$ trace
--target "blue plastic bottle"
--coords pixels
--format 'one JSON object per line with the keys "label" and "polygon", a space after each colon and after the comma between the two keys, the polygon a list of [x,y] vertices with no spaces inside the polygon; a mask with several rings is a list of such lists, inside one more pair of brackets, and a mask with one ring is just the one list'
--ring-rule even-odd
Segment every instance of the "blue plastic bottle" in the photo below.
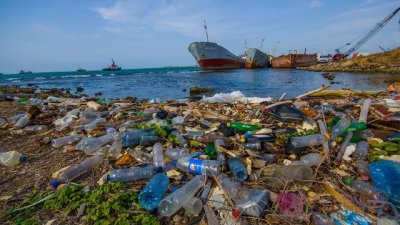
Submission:
{"label": "blue plastic bottle", "polygon": [[162,173],[157,173],[159,174],[154,175],[147,184],[141,191],[139,195],[139,203],[144,209],[148,211],[152,211],[157,208],[167,189],[169,185],[169,179],[166,175]]}
{"label": "blue plastic bottle", "polygon": [[241,181],[246,180],[248,176],[246,168],[242,162],[238,158],[232,157],[228,159],[228,166],[230,169],[234,177],[235,177]]}
{"label": "blue plastic bottle", "polygon": [[393,203],[396,207],[400,207],[400,163],[392,161],[385,160],[381,160],[369,164],[370,177],[373,183],[373,185],[381,191],[385,192],[389,198],[389,201]]}
{"label": "blue plastic bottle", "polygon": [[153,127],[149,129],[135,130],[128,131],[122,134],[122,141],[123,147],[134,147],[140,144],[141,140],[143,136],[153,136],[155,135]]}

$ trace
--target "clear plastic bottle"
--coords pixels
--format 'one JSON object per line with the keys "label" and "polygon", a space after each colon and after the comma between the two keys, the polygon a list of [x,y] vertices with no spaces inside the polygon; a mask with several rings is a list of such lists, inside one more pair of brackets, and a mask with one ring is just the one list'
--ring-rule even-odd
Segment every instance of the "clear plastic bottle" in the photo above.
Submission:
{"label": "clear plastic bottle", "polygon": [[95,129],[98,123],[106,122],[106,119],[101,117],[96,118],[94,121],[93,121],[89,123],[84,126],[84,130],[88,133],[89,133]]}
{"label": "clear plastic bottle", "polygon": [[74,109],[66,113],[66,116],[69,117],[73,117],[77,118],[79,114],[80,110],[79,108],[75,109]]}
{"label": "clear plastic bottle", "polygon": [[323,157],[320,154],[316,153],[309,153],[309,154],[302,156],[299,161],[291,162],[293,163],[289,165],[301,165],[310,166],[308,167],[316,166],[320,165],[323,161]]}
{"label": "clear plastic bottle", "polygon": [[356,150],[353,154],[354,159],[359,160],[366,160],[368,156],[368,152],[369,146],[368,142],[364,141],[360,141],[357,145]]}
{"label": "clear plastic bottle", "polygon": [[14,128],[19,129],[21,129],[25,127],[29,124],[30,120],[30,116],[31,115],[27,114],[26,115],[22,117],[18,120],[14,126]]}
{"label": "clear plastic bottle", "polygon": [[[320,134],[323,135],[327,134],[328,133],[327,131],[327,127],[325,123],[321,120],[317,120],[318,125],[320,130]],[[326,155],[329,159],[330,155],[329,141],[325,141],[322,145],[323,150],[325,155]]]}
{"label": "clear plastic bottle", "polygon": [[81,134],[75,134],[71,135],[55,139],[52,140],[52,145],[54,148],[58,148],[63,146],[65,145],[72,144],[77,141],[83,138],[84,136]]}
{"label": "clear plastic bottle", "polygon": [[276,179],[291,180],[312,180],[313,178],[313,171],[309,166],[303,165],[287,165],[289,166],[281,165],[269,165],[262,170],[262,174],[266,176],[272,177]]}
{"label": "clear plastic bottle", "polygon": [[153,149],[153,166],[154,166],[156,170],[163,170],[165,167],[165,162],[164,157],[163,148],[162,144],[158,142],[159,143],[154,144]]}
{"label": "clear plastic bottle", "polygon": [[368,168],[369,164],[362,160],[357,160],[356,159],[355,164],[357,171],[361,177],[362,180],[365,181],[369,180],[369,170]]}
{"label": "clear plastic bottle", "polygon": [[357,180],[353,180],[350,185],[353,190],[361,196],[366,199],[372,200],[387,201],[387,197],[386,194],[373,186],[369,184],[362,181]]}
{"label": "clear plastic bottle", "polygon": [[139,162],[151,163],[152,158],[151,155],[146,152],[145,152],[138,148],[134,148],[132,154],[133,158]]}
{"label": "clear plastic bottle", "polygon": [[25,113],[19,113],[13,116],[8,118],[7,121],[11,124],[15,125],[19,119],[25,116],[27,114]]}
{"label": "clear plastic bottle", "polygon": [[333,140],[338,136],[342,134],[350,125],[352,121],[351,120],[348,116],[344,116],[346,117],[342,117],[340,121],[332,128],[332,132],[330,134],[330,138]]}
{"label": "clear plastic bottle", "polygon": [[180,133],[181,132],[179,132],[175,130],[175,132],[174,130],[171,134],[175,135],[179,140],[180,143],[178,144],[182,147],[186,147],[188,146],[188,142],[187,141]]}
{"label": "clear plastic bottle", "polygon": [[184,138],[185,137],[192,140],[204,137],[205,133],[204,131],[188,131],[184,134]]}
{"label": "clear plastic bottle", "polygon": [[152,211],[157,208],[167,189],[169,185],[169,179],[166,175],[161,173],[157,173],[151,178],[144,188],[140,191],[139,198],[139,203],[142,207],[143,208],[148,211]]}
{"label": "clear plastic bottle", "polygon": [[243,147],[246,149],[255,150],[261,150],[262,148],[262,142],[260,141],[253,141],[249,142],[243,143]]}
{"label": "clear plastic bottle", "polygon": [[203,186],[205,182],[205,177],[203,176],[198,176],[200,175],[196,176],[191,180],[183,186],[162,199],[158,207],[158,213],[162,216],[170,216],[177,212],[177,211],[188,203],[192,198],[197,191]]}
{"label": "clear plastic bottle", "polygon": [[369,109],[371,105],[371,99],[367,99],[365,100],[364,100],[361,110],[359,120],[359,122],[362,122],[367,123],[367,120]]}
{"label": "clear plastic bottle", "polygon": [[326,139],[324,135],[320,134],[315,134],[311,135],[295,137],[292,137],[291,139],[291,143],[294,148],[299,148],[313,146],[317,146],[322,144]]}
{"label": "clear plastic bottle", "polygon": [[142,136],[141,138],[140,136],[140,140],[139,144],[143,146],[149,146],[153,145],[161,139],[157,136]]}
{"label": "clear plastic bottle", "polygon": [[349,134],[348,132],[340,147],[340,149],[337,155],[337,160],[341,160],[343,157],[347,147],[349,145],[350,141],[351,140],[353,136],[353,132],[349,132]]}
{"label": "clear plastic bottle", "polygon": [[106,144],[110,143],[113,139],[113,135],[115,134],[108,134],[99,137],[89,138],[81,140],[76,146],[76,149],[84,151],[85,154],[92,154]]}
{"label": "clear plastic bottle", "polygon": [[210,192],[211,190],[212,182],[209,180],[208,180],[200,196],[200,200],[204,201],[203,202],[207,200]]}
{"label": "clear plastic bottle", "polygon": [[198,216],[203,208],[203,203],[200,199],[196,197],[192,197],[183,207],[185,209],[185,213],[191,215]]}
{"label": "clear plastic bottle", "polygon": [[165,154],[172,160],[178,160],[179,158],[186,157],[190,156],[190,153],[188,148],[167,148]]}
{"label": "clear plastic bottle", "polygon": [[236,203],[236,207],[244,214],[246,215],[259,217],[263,213],[268,201],[269,195],[266,190],[253,189],[243,185],[239,182],[233,180],[225,174],[221,173],[216,177],[217,182],[219,183],[221,187],[224,191],[226,195]]}
{"label": "clear plastic bottle", "polygon": [[194,158],[187,157],[183,157],[179,159],[178,158],[176,167],[182,171],[192,174],[200,175],[206,175],[212,177],[220,172],[220,164],[218,161],[214,160],[205,160]]}
{"label": "clear plastic bottle", "polygon": [[247,171],[246,168],[242,162],[242,161],[237,158],[233,157],[232,157],[228,159],[228,166],[230,169],[234,177],[236,177],[238,180],[243,181],[247,179],[248,177]]}
{"label": "clear plastic bottle", "polygon": [[122,142],[121,135],[119,133],[115,133],[117,134],[114,134],[114,140],[108,152],[108,154],[112,156],[117,157],[121,154],[122,150]]}
{"label": "clear plastic bottle", "polygon": [[[72,166],[67,169],[60,174],[59,175],[57,181],[63,183],[67,183],[75,179],[85,173],[89,171],[103,162],[103,157],[100,155],[95,155],[86,159],[80,163]],[[58,185],[53,185],[56,186]]]}
{"label": "clear plastic bottle", "polygon": [[66,116],[60,119],[55,120],[54,123],[56,127],[57,132],[58,131],[62,131],[66,129],[74,123],[75,119],[75,117],[71,116]]}
{"label": "clear plastic bottle", "polygon": [[0,164],[1,164],[5,166],[15,166],[21,163],[21,162],[25,162],[27,159],[27,157],[23,155],[16,151],[10,151],[6,152],[1,152],[0,155]]}
{"label": "clear plastic bottle", "polygon": [[125,132],[122,136],[122,139],[123,147],[134,147],[140,144],[141,137],[144,136],[153,136],[155,135],[153,127],[149,129],[135,130]]}
{"label": "clear plastic bottle", "polygon": [[28,126],[24,128],[24,132],[25,131],[29,133],[38,133],[43,132],[48,130],[48,127],[45,125],[31,125],[33,126]]}
{"label": "clear plastic bottle", "polygon": [[147,167],[135,168],[128,168],[115,170],[110,173],[106,176],[106,180],[109,182],[127,182],[151,178],[155,173],[156,172],[153,166],[145,166]]}

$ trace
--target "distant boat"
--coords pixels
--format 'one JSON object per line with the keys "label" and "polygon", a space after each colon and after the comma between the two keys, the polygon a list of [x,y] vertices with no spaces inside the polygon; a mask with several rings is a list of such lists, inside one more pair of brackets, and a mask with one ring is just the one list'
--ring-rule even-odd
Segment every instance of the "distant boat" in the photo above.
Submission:
{"label": "distant boat", "polygon": [[112,64],[108,67],[101,69],[104,71],[108,71],[121,70],[121,66],[120,68],[117,64],[116,65],[113,59],[112,60]]}
{"label": "distant boat", "polygon": [[270,57],[266,54],[260,50],[256,48],[248,48],[244,54],[246,62],[245,63],[245,67],[248,68],[264,68],[269,66],[270,64]]}
{"label": "distant boat", "polygon": [[77,70],[77,72],[86,72],[87,70],[79,67]]}
{"label": "distant boat", "polygon": [[19,74],[32,74],[32,71],[28,71],[20,70]]}
{"label": "distant boat", "polygon": [[272,58],[271,63],[273,68],[287,68],[304,67],[314,65],[317,63],[317,54],[286,54],[288,55],[284,55],[277,57]]}

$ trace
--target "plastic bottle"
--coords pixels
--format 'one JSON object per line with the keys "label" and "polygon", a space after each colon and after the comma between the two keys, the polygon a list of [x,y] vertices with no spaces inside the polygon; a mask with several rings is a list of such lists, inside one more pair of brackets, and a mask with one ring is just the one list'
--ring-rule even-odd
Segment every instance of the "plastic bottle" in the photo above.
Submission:
{"label": "plastic bottle", "polygon": [[263,143],[260,141],[253,141],[249,142],[243,143],[243,147],[246,149],[255,150],[259,150],[263,149],[263,145],[262,147]]}
{"label": "plastic bottle", "polygon": [[308,167],[316,166],[320,165],[323,161],[323,157],[320,154],[316,153],[309,153],[309,154],[302,156],[299,161],[295,161],[290,164],[291,165],[301,165],[310,166]]}
{"label": "plastic bottle", "polygon": [[[324,121],[323,121],[320,119],[318,120],[317,121],[320,130],[320,134],[323,135],[327,134],[328,133],[327,130],[327,126]],[[329,141],[325,141],[322,145],[323,151],[325,155],[329,158],[330,156]]]}
{"label": "plastic bottle", "polygon": [[157,136],[141,136],[140,139],[139,145],[144,146],[151,146],[153,145],[161,139]]}
{"label": "plastic bottle", "polygon": [[109,134],[98,137],[83,139],[76,145],[76,149],[84,151],[85,154],[93,154],[96,150],[100,149],[103,145],[110,143],[113,139],[113,135],[115,134]]}
{"label": "plastic bottle", "polygon": [[122,142],[121,135],[119,134],[114,134],[114,140],[108,152],[109,155],[116,157],[120,155],[122,151]]}
{"label": "plastic bottle", "polygon": [[356,151],[353,153],[354,159],[359,160],[366,160],[368,156],[368,150],[369,146],[368,142],[364,141],[361,141],[357,144]]}
{"label": "plastic bottle", "polygon": [[210,192],[211,190],[212,182],[209,180],[208,180],[200,196],[200,200],[204,201],[203,202],[207,200]]}
{"label": "plastic bottle", "polygon": [[222,152],[218,150],[218,147],[221,146],[225,146],[225,141],[224,143],[223,139],[219,139],[215,140],[214,144],[216,151],[217,155],[216,159],[220,164],[222,166],[226,165],[227,162],[226,158],[225,153]]}
{"label": "plastic bottle", "polygon": [[55,139],[52,140],[52,146],[56,148],[57,148],[61,147],[65,145],[72,144],[77,141],[84,137],[82,134],[74,134],[72,135],[71,135]]}
{"label": "plastic bottle", "polygon": [[33,126],[28,126],[24,128],[25,131],[29,133],[38,133],[43,132],[48,130],[48,127],[45,125],[31,125]]}
{"label": "plastic bottle", "polygon": [[275,178],[275,179],[294,180],[312,180],[313,178],[313,171],[309,166],[303,165],[287,165],[289,166],[281,165],[269,165],[263,169],[262,172],[263,175]]}
{"label": "plastic bottle", "polygon": [[399,180],[400,174],[400,163],[398,162],[386,160],[381,160],[379,161],[373,162],[369,164],[369,170],[371,179],[375,187],[382,191],[386,193],[390,200],[396,207],[400,208],[400,184]]}
{"label": "plastic bottle", "polygon": [[383,201],[387,201],[387,198],[386,194],[373,186],[369,184],[359,180],[353,180],[350,185],[353,190],[361,196],[366,199],[373,200]]}
{"label": "plastic bottle", "polygon": [[100,155],[95,155],[86,159],[80,163],[72,166],[67,169],[66,170],[59,174],[58,179],[52,182],[53,187],[57,187],[59,183],[67,183],[82,175],[103,162],[103,157]]}
{"label": "plastic bottle", "polygon": [[97,118],[93,121],[89,123],[84,126],[84,130],[88,133],[89,133],[96,128],[97,124],[102,122],[106,122],[106,119],[101,117]]}
{"label": "plastic bottle", "polygon": [[354,132],[351,132],[347,133],[347,134],[340,147],[340,149],[337,156],[337,160],[341,160],[343,158],[344,154],[346,151],[346,149],[349,144],[351,139],[352,139],[353,133]]}
{"label": "plastic bottle", "polygon": [[188,131],[184,134],[184,138],[185,137],[192,140],[204,137],[205,133],[204,131]]}
{"label": "plastic bottle", "polygon": [[364,100],[361,110],[359,120],[359,122],[362,122],[367,123],[367,120],[369,109],[371,105],[371,99],[367,99],[365,100]]}
{"label": "plastic bottle", "polygon": [[182,147],[186,147],[188,146],[188,142],[187,141],[179,132],[175,130],[175,132],[174,130],[171,134],[175,135],[179,140],[180,143],[178,144]]}
{"label": "plastic bottle", "polygon": [[236,207],[244,214],[246,215],[259,217],[263,213],[268,201],[268,192],[265,190],[253,189],[243,185],[239,182],[233,180],[225,174],[221,173],[216,177],[217,182],[219,183],[221,187],[224,191],[226,195],[236,203]]}
{"label": "plastic bottle", "polygon": [[238,122],[233,122],[228,124],[227,123],[228,127],[231,127],[235,129],[243,132],[252,131],[256,131],[260,129],[261,129],[261,127],[257,125],[249,124]]}
{"label": "plastic bottle", "polygon": [[66,113],[66,116],[69,117],[78,117],[80,110],[79,108],[75,109],[74,109]]}
{"label": "plastic bottle", "polygon": [[21,163],[21,162],[25,162],[27,159],[27,157],[23,155],[16,151],[10,151],[6,152],[1,152],[0,155],[0,164],[1,164],[5,166],[15,166]]}
{"label": "plastic bottle", "polygon": [[237,158],[233,157],[232,157],[228,159],[228,166],[230,169],[234,177],[236,177],[238,180],[243,181],[247,179],[248,177],[247,171],[246,168],[242,162],[242,161]]}
{"label": "plastic bottle", "polygon": [[344,117],[342,117],[338,123],[332,128],[332,132],[330,134],[330,138],[333,140],[338,136],[342,134],[350,125],[351,123],[351,119],[346,116]]}
{"label": "plastic bottle", "polygon": [[161,173],[157,173],[151,178],[144,188],[140,191],[139,198],[139,203],[141,207],[148,211],[152,211],[157,208],[167,189],[169,185],[169,179],[166,175]]}
{"label": "plastic bottle", "polygon": [[316,212],[312,212],[312,221],[314,225],[335,225],[334,221],[329,217],[327,216]]}
{"label": "plastic bottle", "polygon": [[294,148],[300,148],[310,146],[314,146],[321,145],[326,139],[324,135],[318,134],[315,134],[311,135],[295,137],[292,137],[291,139],[291,143]]}
{"label": "plastic bottle", "polygon": [[18,120],[14,126],[14,128],[19,129],[21,129],[28,125],[28,124],[30,121],[30,116],[31,115],[27,114],[25,115]]}
{"label": "plastic bottle", "polygon": [[15,125],[19,119],[25,116],[27,114],[25,113],[19,113],[13,116],[8,118],[7,121],[11,124]]}
{"label": "plastic bottle", "polygon": [[369,164],[362,160],[357,160],[356,159],[355,164],[357,171],[361,177],[362,180],[365,181],[369,180],[369,170],[368,168]]}
{"label": "plastic bottle", "polygon": [[115,170],[110,173],[106,176],[106,180],[109,182],[127,182],[150,178],[154,175],[156,171],[155,171],[153,166],[145,166],[147,167],[135,168],[128,168]]}
{"label": "plastic bottle", "polygon": [[170,216],[177,212],[180,208],[186,205],[192,198],[197,191],[203,186],[205,181],[205,177],[203,176],[195,176],[195,177],[183,186],[164,198],[163,198],[158,207],[158,213],[162,216]]}
{"label": "plastic bottle", "polygon": [[59,131],[65,130],[67,128],[73,124],[75,120],[75,117],[73,116],[66,116],[60,119],[55,120],[54,123],[56,127],[56,130]]}
{"label": "plastic bottle", "polygon": [[183,207],[185,209],[185,213],[191,215],[198,216],[203,208],[203,203],[200,199],[196,197],[192,197]]}
{"label": "plastic bottle", "polygon": [[167,148],[165,154],[172,160],[178,160],[179,158],[191,156],[190,155],[189,149],[185,148]]}
{"label": "plastic bottle", "polygon": [[211,177],[219,173],[220,169],[220,164],[218,161],[214,160],[205,160],[194,158],[187,157],[183,157],[177,160],[177,168],[181,170],[182,171],[187,172],[191,174],[202,175],[207,175]]}
{"label": "plastic bottle", "polygon": [[134,147],[140,144],[141,137],[144,136],[153,136],[155,135],[153,127],[149,129],[146,129],[129,131],[125,132],[122,136],[122,141],[123,147]]}
{"label": "plastic bottle", "polygon": [[164,155],[163,151],[163,147],[161,143],[157,142],[159,143],[154,144],[153,149],[153,166],[154,166],[156,170],[160,170],[164,169],[165,165]]}

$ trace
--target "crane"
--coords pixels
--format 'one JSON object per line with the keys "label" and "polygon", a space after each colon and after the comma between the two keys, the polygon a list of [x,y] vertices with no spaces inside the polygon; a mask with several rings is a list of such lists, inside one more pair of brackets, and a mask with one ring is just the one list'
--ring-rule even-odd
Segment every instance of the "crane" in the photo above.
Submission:
{"label": "crane", "polygon": [[333,56],[332,60],[335,61],[342,59],[350,55],[354,52],[356,51],[363,45],[372,37],[384,27],[400,10],[400,7],[399,7],[395,10],[384,19],[377,24],[364,36],[353,46],[348,50],[344,53],[340,53],[340,49],[349,44],[349,43],[335,50],[336,54]]}

